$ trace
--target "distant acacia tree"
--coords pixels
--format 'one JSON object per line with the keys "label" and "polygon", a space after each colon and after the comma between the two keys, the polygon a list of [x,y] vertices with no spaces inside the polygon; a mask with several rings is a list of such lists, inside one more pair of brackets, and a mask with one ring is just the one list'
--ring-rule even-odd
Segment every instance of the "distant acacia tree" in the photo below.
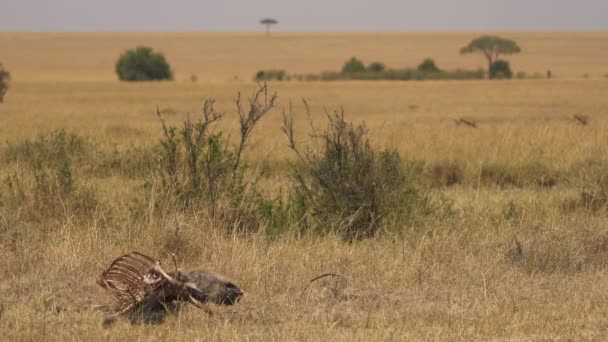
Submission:
{"label": "distant acacia tree", "polygon": [[0,62],[0,103],[2,103],[7,90],[8,90],[8,83],[10,79],[10,73],[6,70],[4,68],[2,64]]}
{"label": "distant acacia tree", "polygon": [[266,26],[266,34],[269,35],[270,35],[270,30],[271,26],[278,23],[278,21],[274,19],[270,18],[266,18],[261,20],[260,19],[260,23]]}
{"label": "distant acacia tree", "polygon": [[483,54],[487,60],[488,64],[488,70],[490,77],[492,77],[490,70],[494,64],[498,59],[500,55],[506,55],[519,53],[521,50],[517,43],[513,40],[496,36],[484,35],[473,40],[465,47],[461,48],[460,54],[478,53],[478,52]]}

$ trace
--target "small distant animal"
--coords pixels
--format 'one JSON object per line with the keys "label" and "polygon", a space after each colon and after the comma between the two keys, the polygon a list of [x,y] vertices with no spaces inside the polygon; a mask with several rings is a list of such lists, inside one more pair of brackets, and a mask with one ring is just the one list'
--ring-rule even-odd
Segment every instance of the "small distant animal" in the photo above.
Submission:
{"label": "small distant animal", "polygon": [[579,114],[574,114],[573,116],[573,120],[578,124],[583,125],[587,125],[589,121],[589,117],[585,115]]}
{"label": "small distant animal", "polygon": [[175,271],[167,273],[163,270],[159,261],[138,252],[132,252],[116,258],[97,280],[97,284],[107,291],[114,300],[115,304],[112,310],[112,314],[104,319],[103,326],[114,323],[118,317],[125,316],[129,317],[132,323],[143,321],[147,323],[158,323],[162,322],[166,313],[179,308],[181,304],[188,303],[209,313],[211,311],[203,304],[210,303],[225,305],[232,305],[238,302],[243,295],[242,290],[225,276],[203,271],[195,271],[183,272],[178,269],[174,257]]}
{"label": "small distant animal", "polygon": [[460,119],[454,120],[456,125],[466,125],[470,127],[477,128],[477,123],[473,121],[461,118]]}

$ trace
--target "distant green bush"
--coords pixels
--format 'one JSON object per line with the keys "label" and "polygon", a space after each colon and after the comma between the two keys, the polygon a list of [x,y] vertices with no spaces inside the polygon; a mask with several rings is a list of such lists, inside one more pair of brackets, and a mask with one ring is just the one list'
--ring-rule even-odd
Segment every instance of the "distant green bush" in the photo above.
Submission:
{"label": "distant green bush", "polygon": [[0,62],[0,103],[2,103],[5,95],[8,89],[8,85],[10,78],[10,73],[6,70],[4,68],[2,64]]}
{"label": "distant green bush", "polygon": [[341,72],[345,74],[358,73],[365,72],[366,68],[363,62],[355,57],[351,57],[351,59],[346,62],[345,63],[342,68]]}
{"label": "distant green bush", "polygon": [[140,46],[133,49],[125,51],[119,58],[116,64],[116,72],[120,80],[125,81],[140,81],[163,80],[171,80],[173,77],[170,67],[163,54],[155,52],[151,47]]}
{"label": "distant green bush", "polygon": [[441,71],[436,65],[433,59],[429,58],[426,58],[417,68],[417,70],[421,72],[434,73],[440,72]]}
{"label": "distant green bush", "polygon": [[490,78],[495,79],[508,79],[512,78],[512,73],[509,62],[505,60],[497,60],[490,66],[489,75],[490,73]]}
{"label": "distant green bush", "polygon": [[367,71],[370,72],[381,72],[385,70],[385,64],[381,62],[373,62],[367,67]]}
{"label": "distant green bush", "polygon": [[460,69],[452,70],[441,70],[432,59],[428,58],[423,61],[417,68],[391,69],[387,69],[384,63],[380,62],[376,62],[370,63],[366,68],[363,62],[355,57],[353,57],[345,63],[340,71],[324,71],[319,74],[297,74],[289,75],[283,70],[261,70],[255,76],[255,80],[287,80],[294,79],[300,81],[317,81],[360,80],[400,80],[404,81],[411,80],[458,80],[481,79],[485,78],[485,72],[483,69],[471,70]]}
{"label": "distant green bush", "polygon": [[330,71],[323,72],[319,75],[319,79],[324,81],[347,80],[400,80],[404,81],[415,80],[458,80],[481,79],[485,78],[485,73],[484,69],[470,70],[459,69],[448,71],[430,72],[420,71],[417,69],[405,68],[407,69],[388,69],[381,72],[370,72],[368,71],[352,73],[345,73]]}
{"label": "distant green bush", "polygon": [[285,70],[275,69],[269,69],[267,70],[261,70],[256,73],[255,78],[256,81],[265,81],[276,80],[281,81],[287,78],[287,74]]}

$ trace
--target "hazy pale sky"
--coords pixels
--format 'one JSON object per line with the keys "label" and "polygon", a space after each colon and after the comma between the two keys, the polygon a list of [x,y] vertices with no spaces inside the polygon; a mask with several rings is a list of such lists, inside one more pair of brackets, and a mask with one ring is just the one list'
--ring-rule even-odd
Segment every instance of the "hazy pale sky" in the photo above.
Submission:
{"label": "hazy pale sky", "polygon": [[259,20],[265,17],[272,17],[280,22],[273,27],[277,31],[351,31],[469,30],[608,30],[608,0],[388,0],[219,0],[215,1],[197,0],[0,0],[0,31],[247,31],[262,30]]}

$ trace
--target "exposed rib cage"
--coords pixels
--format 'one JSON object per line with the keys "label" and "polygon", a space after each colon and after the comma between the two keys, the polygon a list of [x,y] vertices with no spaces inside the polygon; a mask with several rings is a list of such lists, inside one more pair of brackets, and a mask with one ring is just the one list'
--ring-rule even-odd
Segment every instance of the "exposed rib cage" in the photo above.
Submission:
{"label": "exposed rib cage", "polygon": [[235,304],[243,294],[240,288],[223,276],[212,273],[200,271],[194,271],[183,273],[177,269],[173,272],[168,273],[163,270],[159,261],[138,252],[131,252],[114,260],[109,267],[98,278],[97,283],[109,293],[116,303],[115,313],[104,320],[104,322],[112,323],[116,317],[133,313],[140,313],[144,316],[156,312],[165,312],[169,308],[174,308],[181,302],[188,302],[208,312],[203,303],[210,302],[218,304],[229,305]]}
{"label": "exposed rib cage", "polygon": [[117,304],[120,312],[128,311],[130,308],[144,300],[147,294],[153,293],[155,288],[160,284],[162,277],[159,273],[155,271],[155,267],[160,267],[160,262],[138,252],[132,252],[116,259],[110,266],[97,280],[98,285],[105,289],[113,297]]}

